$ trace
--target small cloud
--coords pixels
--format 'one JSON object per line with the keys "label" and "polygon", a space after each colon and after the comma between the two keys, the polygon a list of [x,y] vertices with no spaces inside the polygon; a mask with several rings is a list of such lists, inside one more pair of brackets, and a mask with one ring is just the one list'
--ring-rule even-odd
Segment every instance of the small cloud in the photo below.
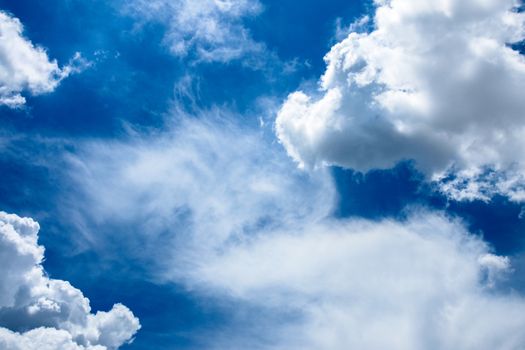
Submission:
{"label": "small cloud", "polygon": [[266,55],[266,46],[254,40],[249,31],[243,24],[244,19],[257,15],[262,9],[262,5],[256,0],[231,0],[227,1],[211,0],[198,1],[184,0],[169,1],[165,0],[134,0],[123,3],[122,7],[124,13],[136,18],[139,24],[151,22],[162,23],[167,29],[163,40],[174,56],[182,57],[193,56],[196,62],[225,62]]}
{"label": "small cloud", "polygon": [[26,102],[23,93],[29,93],[33,95],[37,95],[51,92],[58,86],[60,82],[72,73],[76,73],[86,68],[90,64],[77,53],[65,67],[60,68],[55,60],[50,60],[46,52],[43,48],[36,46],[28,39],[23,36],[23,27],[21,21],[0,10],[0,54],[2,58],[0,65],[0,104],[12,108],[22,107]]}

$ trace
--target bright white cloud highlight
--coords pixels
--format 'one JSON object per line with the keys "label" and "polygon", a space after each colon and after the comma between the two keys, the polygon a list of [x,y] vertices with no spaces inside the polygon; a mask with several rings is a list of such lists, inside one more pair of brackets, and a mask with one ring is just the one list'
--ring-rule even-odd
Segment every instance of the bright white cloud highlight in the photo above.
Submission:
{"label": "bright white cloud highlight", "polygon": [[71,286],[68,282],[49,278],[45,273],[41,264],[43,259],[44,248],[37,243],[39,227],[38,223],[30,219],[0,212],[0,272],[2,276],[0,287],[0,348],[12,350],[56,350],[60,349],[83,350],[107,350],[116,349],[130,340],[140,327],[139,321],[127,307],[116,303],[109,312],[91,313],[89,301],[79,290]]}
{"label": "bright white cloud highlight", "polygon": [[28,39],[23,36],[23,25],[18,19],[0,10],[0,105],[5,105],[13,108],[23,106],[26,101],[22,93],[29,93],[33,95],[37,95],[52,92],[59,85],[60,81],[79,68],[74,65],[80,62],[82,66],[87,64],[77,54],[69,66],[60,68],[55,60],[50,60],[45,50],[41,47],[36,46]]}
{"label": "bright white cloud highlight", "polygon": [[[325,58],[327,67],[322,79],[319,95],[298,91],[290,95],[280,110],[276,122],[277,135],[291,156],[303,166],[338,165],[362,171],[390,167],[400,160],[413,159],[422,170],[435,179],[452,170],[458,177],[455,184],[449,181],[448,192],[458,198],[485,198],[495,192],[501,192],[517,199],[523,198],[523,190],[516,188],[525,173],[525,161],[520,150],[525,148],[525,100],[521,94],[525,89],[525,58],[507,45],[525,39],[524,13],[514,10],[520,3],[515,0],[384,0],[377,1],[374,19],[375,29],[369,33],[353,33],[332,48]],[[486,171],[507,172],[504,179],[486,177]]]}
{"label": "bright white cloud highlight", "polygon": [[187,0],[135,0],[123,3],[124,12],[136,17],[139,23],[150,22],[158,22],[163,24],[168,28],[164,39],[173,54],[183,57],[194,53],[198,60],[206,62],[226,62],[248,56],[257,56],[265,52],[265,46],[253,40],[249,32],[243,24],[243,20],[257,14],[261,11],[261,4],[256,0],[203,0],[199,1]]}

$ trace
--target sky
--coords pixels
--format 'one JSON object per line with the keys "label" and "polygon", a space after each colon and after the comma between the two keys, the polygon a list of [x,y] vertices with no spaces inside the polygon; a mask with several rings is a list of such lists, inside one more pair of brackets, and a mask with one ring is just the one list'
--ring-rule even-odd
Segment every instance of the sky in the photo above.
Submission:
{"label": "sky", "polygon": [[11,350],[173,350],[295,350],[343,349],[516,350],[525,348],[525,101],[525,6],[521,0],[305,0],[300,2],[289,0],[0,0],[0,348]]}

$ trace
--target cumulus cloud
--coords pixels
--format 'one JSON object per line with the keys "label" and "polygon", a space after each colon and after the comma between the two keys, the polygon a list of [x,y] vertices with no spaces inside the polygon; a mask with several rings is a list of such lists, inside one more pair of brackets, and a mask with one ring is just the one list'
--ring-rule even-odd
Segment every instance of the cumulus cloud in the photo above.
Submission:
{"label": "cumulus cloud", "polygon": [[[450,173],[455,174],[447,189],[458,198],[482,198],[499,191],[520,200],[523,191],[515,188],[525,173],[525,162],[520,151],[525,145],[525,100],[521,97],[525,87],[525,58],[508,45],[525,39],[525,14],[517,9],[521,2],[514,0],[433,0],[424,2],[416,0],[377,0],[373,30],[368,33],[350,33],[347,38],[335,45],[325,57],[327,67],[322,79],[319,94],[300,91],[292,93],[283,105],[276,120],[276,133],[289,154],[302,166],[338,165],[362,171],[378,168],[389,168],[400,160],[413,159],[430,178],[439,179]],[[505,180],[486,176],[492,172],[499,174],[506,171]],[[467,192],[462,189],[454,184],[465,185]]]}
{"label": "cumulus cloud", "polygon": [[45,273],[41,264],[43,259],[44,248],[37,243],[39,227],[38,223],[29,218],[22,218],[16,215],[0,212],[0,271],[2,275],[2,283],[0,287],[0,348],[5,349],[22,349],[55,350],[59,349],[90,350],[107,350],[116,349],[125,343],[129,342],[140,327],[139,321],[127,307],[116,303],[109,312],[91,313],[89,301],[81,292],[66,281],[51,279]]}
{"label": "cumulus cloud", "polygon": [[73,72],[77,71],[87,64],[77,53],[68,66],[60,68],[55,60],[50,60],[46,52],[42,47],[36,46],[28,39],[23,36],[23,26],[20,20],[0,10],[0,105],[5,105],[12,108],[19,107],[25,104],[24,92],[36,95],[52,92],[59,84],[65,78]]}
{"label": "cumulus cloud", "polygon": [[244,19],[257,14],[261,11],[261,4],[256,0],[206,0],[202,1],[182,0],[171,1],[167,0],[133,0],[123,4],[124,12],[137,18],[139,22],[152,22],[162,23],[168,28],[164,39],[172,53],[180,57],[184,57],[194,52],[198,60],[208,62],[226,62],[248,56],[256,56],[265,52],[265,46],[253,40],[249,31],[243,24]]}

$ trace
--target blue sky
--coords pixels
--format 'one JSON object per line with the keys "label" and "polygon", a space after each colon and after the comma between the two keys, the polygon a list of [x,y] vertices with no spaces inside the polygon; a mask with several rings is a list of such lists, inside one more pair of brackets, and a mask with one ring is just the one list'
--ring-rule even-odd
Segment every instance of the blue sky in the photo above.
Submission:
{"label": "blue sky", "polygon": [[[394,349],[445,349],[524,348],[524,316],[506,317],[525,310],[525,194],[525,161],[522,154],[525,105],[521,99],[525,61],[522,52],[525,29],[522,1],[431,0],[425,6],[415,0],[366,1],[216,0],[93,1],[67,0],[1,0],[0,77],[0,211],[18,216],[0,216],[1,254],[15,262],[5,268],[7,292],[0,288],[0,346],[22,350],[35,331],[50,332],[48,348],[117,349],[376,349],[388,344]],[[82,301],[61,295],[48,284],[66,280],[88,299],[92,309],[73,314]],[[36,241],[31,243],[32,264],[26,265],[27,252],[7,239],[9,226],[21,237],[36,236],[46,255],[40,258]],[[41,224],[39,232],[20,217],[29,217]],[[33,282],[30,270],[44,268]],[[11,31],[17,18],[23,31]],[[52,312],[42,300],[58,306]],[[31,65],[41,69],[25,75]],[[126,309],[111,308],[121,302]]]}

